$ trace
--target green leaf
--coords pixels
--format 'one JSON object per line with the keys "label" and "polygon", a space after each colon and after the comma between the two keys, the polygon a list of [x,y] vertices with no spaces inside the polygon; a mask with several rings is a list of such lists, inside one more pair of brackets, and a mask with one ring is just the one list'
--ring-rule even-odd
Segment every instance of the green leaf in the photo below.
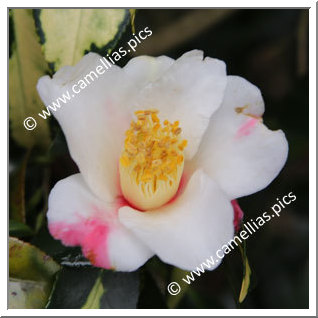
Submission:
{"label": "green leaf", "polygon": [[35,28],[34,21],[32,14],[32,10],[28,9],[12,9],[11,13],[14,26],[14,35],[15,41],[12,50],[12,55],[9,62],[9,100],[10,110],[9,114],[11,125],[12,136],[18,144],[24,147],[30,148],[35,145],[46,147],[50,141],[48,123],[44,120],[38,121],[35,129],[31,131],[26,129],[23,124],[25,118],[30,116],[34,117],[44,106],[40,99],[36,90],[36,85],[39,78],[45,74],[48,66],[42,54]]}
{"label": "green leaf", "polygon": [[[158,284],[146,268],[148,266],[144,266],[141,270],[140,294],[139,296],[137,308],[147,309],[151,309],[155,308],[160,309],[167,309],[166,301],[164,296],[165,288],[166,284],[164,282],[159,288]],[[162,292],[161,288],[164,288],[164,292]]]}
{"label": "green leaf", "polygon": [[19,167],[13,174],[10,178],[10,218],[21,223],[25,223],[25,179],[26,169],[30,152],[29,149],[23,159]]}
{"label": "green leaf", "polygon": [[132,32],[135,33],[135,21],[136,9],[129,9],[130,14],[131,18],[131,24]]}
{"label": "green leaf", "polygon": [[99,277],[100,273],[100,269],[96,268],[88,267],[71,267],[63,266],[57,277],[56,282],[49,302],[46,308],[53,309],[77,309],[81,308],[86,302],[95,284]]}
{"label": "green leaf", "polygon": [[103,272],[102,280],[105,292],[101,298],[100,308],[111,309],[132,309],[137,307],[138,300],[140,287],[140,279],[138,271],[132,272],[115,272],[108,270]]}
{"label": "green leaf", "polygon": [[9,308],[44,308],[49,297],[55,274],[61,268],[51,258],[35,247],[29,244],[12,237],[9,237],[9,244]]}
{"label": "green leaf", "polygon": [[84,304],[82,308],[85,309],[99,309],[100,307],[100,301],[102,296],[104,292],[104,288],[102,282],[102,271],[101,271],[99,276],[96,281],[89,295],[88,295],[86,303]]}
{"label": "green leaf", "polygon": [[9,278],[9,308],[12,309],[25,309],[23,308],[29,309],[44,308],[47,301],[48,295],[48,290],[45,282],[37,281],[31,281],[15,279]]}
{"label": "green leaf", "polygon": [[47,308],[65,309],[69,308],[73,309],[86,308],[136,308],[139,294],[139,273],[135,272],[131,273],[115,272],[108,270],[102,270],[98,268],[85,266],[83,267],[72,267],[64,266],[60,272],[57,280]]}
{"label": "green leaf", "polygon": [[176,295],[174,295],[168,294],[167,303],[168,308],[172,308],[170,309],[176,308],[179,303],[185,295],[188,290],[190,286],[190,285],[183,282],[182,278],[187,277],[185,276],[189,274],[189,271],[186,271],[178,268],[174,268],[172,271],[171,278],[171,282],[178,282],[181,288],[181,291]]}
{"label": "green leaf", "polygon": [[92,47],[96,47],[100,49],[104,47],[105,51],[105,55],[113,48],[122,34],[130,20],[129,9],[42,9],[39,14],[38,21],[38,33],[42,36],[43,48],[46,60],[50,63],[54,63],[55,72],[63,66],[76,64],[86,52],[90,51]]}
{"label": "green leaf", "polygon": [[30,227],[25,224],[14,220],[10,220],[9,223],[9,235],[11,236],[20,237],[18,238],[23,237],[32,236],[34,233]]}
{"label": "green leaf", "polygon": [[58,264],[54,262],[52,258],[44,253],[42,251],[28,243],[22,241],[16,238],[10,237],[9,242],[9,276],[15,278],[30,280],[42,280],[44,281],[53,277],[54,275],[60,268]]}
{"label": "green leaf", "polygon": [[250,284],[251,269],[250,268],[247,256],[246,255],[246,249],[245,240],[244,243],[243,248],[240,244],[239,247],[242,258],[244,271],[242,283],[239,298],[239,303],[242,303],[245,299],[248,293],[249,288]]}

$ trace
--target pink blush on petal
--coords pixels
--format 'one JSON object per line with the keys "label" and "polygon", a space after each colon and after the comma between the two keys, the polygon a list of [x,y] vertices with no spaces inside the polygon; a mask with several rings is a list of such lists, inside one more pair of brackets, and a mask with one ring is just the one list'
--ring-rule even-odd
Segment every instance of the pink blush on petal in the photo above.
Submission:
{"label": "pink blush on petal", "polygon": [[61,240],[64,245],[69,246],[74,246],[81,245],[83,238],[83,232],[84,228],[83,228],[82,224],[78,223],[79,224],[72,224],[61,222],[55,222],[57,223],[52,223],[48,225],[49,231],[54,238]]}
{"label": "pink blush on petal", "polygon": [[107,239],[109,235],[109,228],[108,224],[96,218],[84,220],[84,221],[70,224],[65,222],[58,222],[49,224],[49,231],[54,238],[61,240],[64,245],[69,246],[76,246],[80,245],[82,247],[82,251],[85,257],[89,259],[93,265],[100,267],[109,269],[111,266],[108,253]]}
{"label": "pink blush on petal", "polygon": [[97,220],[92,220],[86,223],[87,229],[87,233],[83,236],[86,236],[82,245],[83,254],[96,266],[105,268],[109,268],[111,267],[108,255],[107,240],[109,232],[108,224],[102,223]]}
{"label": "pink blush on petal", "polygon": [[238,200],[232,200],[231,203],[233,207],[234,213],[234,218],[233,222],[236,233],[237,232],[239,231],[240,227],[244,214],[237,201]]}
{"label": "pink blush on petal", "polygon": [[239,138],[241,137],[250,135],[258,122],[259,122],[259,119],[255,118],[249,118],[239,129],[237,132],[236,137]]}

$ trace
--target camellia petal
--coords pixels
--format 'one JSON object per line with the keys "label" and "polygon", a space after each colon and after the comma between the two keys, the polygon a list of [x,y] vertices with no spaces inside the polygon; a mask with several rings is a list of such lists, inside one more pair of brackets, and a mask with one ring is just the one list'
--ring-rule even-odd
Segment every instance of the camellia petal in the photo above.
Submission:
{"label": "camellia petal", "polygon": [[284,165],[287,158],[288,150],[288,144],[285,135],[281,130],[277,131],[272,131],[262,124],[262,116],[264,109],[264,103],[259,89],[241,77],[233,76],[229,76],[226,90],[223,102],[219,110],[212,116],[210,124],[202,141],[198,154],[191,164],[194,170],[198,167],[203,168],[222,188],[228,195],[230,199],[233,199],[251,194],[265,188],[278,174]]}
{"label": "camellia petal", "polygon": [[[215,182],[211,179],[203,171],[199,170],[193,174],[184,191],[177,199],[159,209],[145,212],[141,212],[128,206],[121,207],[119,211],[119,218],[121,222],[146,244],[156,254],[165,262],[176,266],[185,270],[193,270],[209,257],[215,255],[216,251],[233,238],[234,233],[233,220],[233,209],[230,202],[222,191],[218,187]],[[214,269],[220,263],[216,263],[210,270]]]}
{"label": "camellia petal", "polygon": [[73,85],[79,85],[74,89],[79,90],[79,86],[85,84],[83,78],[92,71],[96,71],[96,67],[101,64],[99,55],[90,52],[74,67],[63,67],[54,75],[52,79],[48,76],[43,77],[39,80],[37,88],[41,97],[45,104],[49,105],[67,91],[76,96],[65,103],[60,102],[61,106],[55,112],[51,111],[57,119],[62,128],[66,138],[71,156],[78,166],[85,180],[93,192],[101,199],[111,203],[119,193],[117,164],[124,137],[124,133],[131,120],[128,112],[130,104],[129,100],[134,94],[133,84],[129,82],[122,69],[114,65],[97,78],[92,74],[94,81],[87,77],[92,83],[88,85],[76,95],[72,91]]}
{"label": "camellia petal", "polygon": [[145,245],[119,222],[117,213],[119,208],[123,203],[119,201],[112,204],[107,204],[96,197],[91,193],[80,173],[69,177],[58,182],[52,190],[50,194],[48,212],[47,214],[49,229],[53,237],[60,240],[67,246],[81,246],[83,253],[95,266],[122,271],[131,271],[135,270],[145,263],[153,254]]}
{"label": "camellia petal", "polygon": [[123,69],[124,71],[130,78],[135,84],[137,90],[147,85],[151,82],[158,80],[173,64],[175,60],[166,56],[153,57],[149,56],[139,56],[132,59],[127,63]]}
{"label": "camellia petal", "polygon": [[[102,200],[111,201],[118,195],[117,178],[117,173],[116,159],[118,159],[124,138],[124,132],[129,126],[134,110],[143,108],[147,109],[155,107],[161,112],[163,119],[177,118],[182,124],[184,138],[191,140],[185,154],[187,159],[194,156],[209,121],[210,116],[220,105],[226,84],[225,64],[221,61],[209,58],[203,59],[203,52],[195,50],[185,54],[176,61],[164,56],[156,58],[146,56],[134,58],[122,69],[114,65],[96,78],[92,71],[96,73],[96,69],[101,63],[102,57],[94,53],[88,53],[76,66],[66,66],[60,69],[52,78],[45,76],[40,79],[37,87],[40,95],[46,106],[50,106],[67,91],[75,97],[68,100],[66,104],[60,101],[56,111],[51,111],[60,123],[67,140],[71,155],[89,186]],[[79,95],[73,94],[72,88],[75,84]],[[88,79],[92,84],[84,83],[83,78]],[[85,89],[79,91],[80,85],[86,85]],[[200,103],[196,98],[200,95]]]}
{"label": "camellia petal", "polygon": [[203,52],[198,50],[193,50],[183,55],[156,81],[150,83],[141,91],[140,96],[135,106],[136,110],[141,109],[155,108],[159,110],[160,114],[162,120],[176,120],[180,121],[183,133],[183,137],[189,141],[185,154],[186,160],[192,158],[196,153],[204,133],[209,124],[210,116],[217,110],[221,103],[226,85],[226,67],[224,62],[219,60],[207,57],[203,60]]}

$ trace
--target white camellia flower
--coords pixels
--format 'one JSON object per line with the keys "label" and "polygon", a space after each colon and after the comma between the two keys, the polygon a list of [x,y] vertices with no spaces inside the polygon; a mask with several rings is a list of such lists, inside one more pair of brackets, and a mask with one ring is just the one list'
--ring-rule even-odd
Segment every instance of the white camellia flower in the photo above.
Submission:
{"label": "white camellia flower", "polygon": [[[163,261],[186,270],[193,270],[234,237],[232,200],[259,191],[268,185],[278,174],[284,165],[288,152],[288,145],[284,133],[267,129],[262,122],[264,103],[259,89],[241,77],[227,76],[224,62],[209,57],[203,58],[203,52],[194,49],[175,60],[165,56],[155,57],[142,56],[133,59],[123,68],[114,65],[102,75],[54,113],[65,134],[71,156],[81,172],[58,182],[50,193],[47,217],[51,234],[68,246],[80,245],[84,254],[95,266],[123,271],[135,271],[155,254]],[[52,78],[45,76],[39,80],[37,88],[42,99],[47,106],[97,68],[101,63],[101,56],[90,52],[75,66],[62,68]]]}

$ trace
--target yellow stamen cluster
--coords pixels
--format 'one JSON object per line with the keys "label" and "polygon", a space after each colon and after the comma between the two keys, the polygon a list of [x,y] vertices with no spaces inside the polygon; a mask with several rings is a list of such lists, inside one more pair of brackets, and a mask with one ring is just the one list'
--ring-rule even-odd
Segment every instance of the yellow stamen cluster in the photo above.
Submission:
{"label": "yellow stamen cluster", "polygon": [[[126,132],[126,137],[123,151],[120,160],[120,168],[121,186],[124,194],[129,201],[134,201],[138,207],[146,209],[155,207],[162,203],[162,199],[166,200],[174,195],[178,188],[183,169],[184,159],[183,151],[187,144],[187,140],[182,140],[180,136],[181,132],[178,121],[171,123],[166,119],[162,126],[158,117],[158,110],[150,110],[135,111],[137,121],[131,121],[131,127]],[[135,189],[137,185],[138,189]]]}

